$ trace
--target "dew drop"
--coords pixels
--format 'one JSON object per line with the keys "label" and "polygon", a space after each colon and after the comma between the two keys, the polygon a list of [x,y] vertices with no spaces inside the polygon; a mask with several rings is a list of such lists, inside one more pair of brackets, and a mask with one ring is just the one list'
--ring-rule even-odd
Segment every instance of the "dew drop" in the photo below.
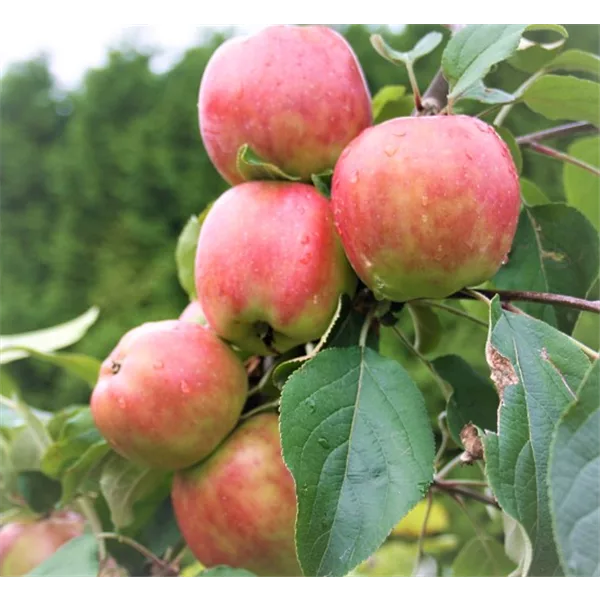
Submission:
{"label": "dew drop", "polygon": [[428,216],[424,214],[421,217],[422,223],[425,224],[428,222]]}
{"label": "dew drop", "polygon": [[117,401],[119,408],[124,409],[125,409],[126,403],[124,398],[120,397],[119,397]]}
{"label": "dew drop", "polygon": [[506,265],[509,261],[508,254],[505,254],[501,262],[501,265]]}
{"label": "dew drop", "polygon": [[315,400],[309,399],[306,404],[310,413],[314,413],[316,410]]}
{"label": "dew drop", "polygon": [[155,370],[159,370],[164,368],[164,362],[159,360],[160,361],[156,361],[153,363],[153,367]]}
{"label": "dew drop", "polygon": [[359,175],[358,171],[354,171],[350,177],[350,183],[352,184],[356,184],[359,180]]}
{"label": "dew drop", "polygon": [[319,438],[318,441],[319,445],[325,449],[329,449],[330,447],[330,445],[328,441],[324,438]]}
{"label": "dew drop", "polygon": [[309,243],[310,239],[311,238],[307,235],[305,235],[301,238],[300,243],[303,245],[305,245]]}
{"label": "dew drop", "polygon": [[190,392],[190,388],[186,381],[184,380],[182,380],[180,386],[181,391],[183,394],[187,394]]}
{"label": "dew drop", "polygon": [[389,157],[391,157],[396,153],[397,149],[397,148],[392,145],[386,145],[384,148],[384,150],[385,154]]}
{"label": "dew drop", "polygon": [[346,147],[342,153],[341,156],[341,158],[345,158],[350,152],[350,148],[348,147]]}

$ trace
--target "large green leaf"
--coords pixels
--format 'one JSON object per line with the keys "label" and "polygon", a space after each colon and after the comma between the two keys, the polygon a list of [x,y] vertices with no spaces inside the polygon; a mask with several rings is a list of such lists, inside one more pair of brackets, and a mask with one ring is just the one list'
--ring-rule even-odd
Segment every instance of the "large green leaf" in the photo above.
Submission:
{"label": "large green leaf", "polygon": [[104,464],[100,480],[100,488],[110,508],[111,519],[116,529],[122,529],[132,525],[137,516],[134,512],[134,507],[139,503],[143,503],[146,498],[155,496],[157,491],[161,492],[168,483],[169,479],[167,473],[138,466],[132,463],[118,455],[114,454]]}
{"label": "large green leaf", "polygon": [[600,126],[600,112],[598,108],[600,101],[600,85],[595,82],[570,76],[550,75],[544,75],[532,83],[525,91],[522,98],[526,105],[532,110],[550,119],[583,120]]}
{"label": "large green leaf", "polygon": [[506,576],[514,570],[515,564],[508,558],[502,545],[492,538],[487,537],[485,538],[474,538],[465,544],[455,559],[452,566],[452,574],[456,577],[502,577]]}
{"label": "large green leaf", "polygon": [[71,540],[59,548],[56,552],[40,565],[26,575],[28,577],[94,577],[98,576],[99,569],[98,548],[96,538],[91,534],[85,534]]}
{"label": "large green leaf", "polygon": [[465,424],[472,423],[482,429],[496,431],[496,426],[498,403],[498,397],[491,383],[480,375],[461,357],[454,355],[438,357],[433,361],[433,365],[438,374],[452,386],[452,394],[447,406],[447,419],[449,431],[456,443],[461,444],[460,433]]}
{"label": "large green leaf", "polygon": [[544,70],[551,71],[563,70],[570,71],[578,71],[592,74],[598,77],[600,76],[600,57],[591,53],[576,49],[569,49],[558,56],[547,65]]}
{"label": "large green leaf", "polygon": [[442,58],[442,67],[444,76],[450,85],[450,91],[449,98],[454,99],[460,97],[463,93],[485,77],[493,65],[509,57],[517,50],[522,34],[526,30],[526,25],[467,25],[452,37],[445,48]]}
{"label": "large green leaf", "polygon": [[83,314],[71,321],[45,329],[20,334],[0,336],[0,365],[29,356],[29,350],[45,353],[51,352],[72,345],[81,339],[96,320],[99,314],[99,308],[93,307]]}
{"label": "large green leaf", "polygon": [[[600,177],[573,164],[565,163],[563,174],[564,187],[568,203],[584,214],[596,229],[600,229]],[[598,136],[578,139],[569,146],[567,153],[572,156],[600,169],[600,140]]]}
{"label": "large green leaf", "polygon": [[597,360],[589,370],[577,393],[577,401],[567,409],[559,421],[552,445],[548,480],[555,537],[563,570],[571,576],[600,577],[600,365]]}
{"label": "large green leaf", "polygon": [[524,72],[533,74],[541,69],[560,53],[566,41],[568,34],[564,28],[560,27],[553,30],[559,34],[559,38],[555,41],[543,43],[538,43],[527,38],[523,37],[519,45],[519,49],[508,61],[511,66]]}
{"label": "large green leaf", "polygon": [[304,573],[309,576],[341,576],[367,558],[384,540],[392,528],[423,496],[432,481],[434,450],[433,436],[421,393],[401,366],[395,361],[382,357],[369,348],[350,347],[323,351],[290,377],[282,392],[281,407],[281,433],[284,458],[295,480],[299,506],[296,528],[297,551]]}
{"label": "large green leaf", "polygon": [[488,480],[503,510],[522,524],[531,542],[533,551],[530,575],[547,576],[560,575],[561,571],[553,535],[547,486],[549,452],[556,424],[567,406],[573,401],[575,393],[589,368],[589,360],[570,338],[544,323],[528,316],[502,311],[499,299],[495,297],[490,306],[490,331],[486,352],[488,363],[501,400],[497,433],[488,433],[483,437]]}
{"label": "large green leaf", "polygon": [[[502,267],[493,279],[496,286],[500,288],[564,294],[585,298],[590,287],[597,276],[599,268],[598,253],[598,233],[578,210],[563,204],[550,204],[525,208],[522,212],[508,262]],[[530,314],[570,334],[576,323],[578,312],[572,309],[542,304],[524,303],[523,308]]]}

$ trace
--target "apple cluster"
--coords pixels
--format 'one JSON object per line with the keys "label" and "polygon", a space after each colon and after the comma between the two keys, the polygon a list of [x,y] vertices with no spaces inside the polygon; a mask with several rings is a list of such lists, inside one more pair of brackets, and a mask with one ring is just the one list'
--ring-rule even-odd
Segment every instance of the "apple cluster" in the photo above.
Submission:
{"label": "apple cluster", "polygon": [[[277,416],[273,411],[242,418],[249,382],[240,356],[275,356],[319,338],[327,329],[342,294],[353,296],[359,278],[380,299],[403,301],[424,297],[442,297],[493,276],[511,247],[519,210],[518,180],[510,154],[491,126],[466,116],[406,117],[373,126],[369,91],[358,60],[343,37],[327,27],[276,26],[249,37],[229,40],[216,51],[203,74],[199,96],[200,132],[208,154],[220,174],[233,186],[215,202],[202,225],[197,247],[195,274],[197,298],[177,320],[147,323],[127,333],[104,362],[90,403],[97,426],[115,450],[136,464],[175,471],[171,496],[179,527],[192,552],[206,567],[222,564],[249,569],[259,575],[301,575],[294,545],[296,499],[293,480],[282,459]],[[288,181],[248,180],[239,164],[243,148],[288,177]],[[331,201],[310,184],[313,176],[333,171]]]}

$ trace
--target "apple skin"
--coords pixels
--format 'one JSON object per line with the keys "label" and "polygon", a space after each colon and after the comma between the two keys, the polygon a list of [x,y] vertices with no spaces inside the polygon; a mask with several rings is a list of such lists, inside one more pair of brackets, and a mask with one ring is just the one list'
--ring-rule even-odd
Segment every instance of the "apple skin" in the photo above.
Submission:
{"label": "apple skin", "polygon": [[195,301],[190,302],[182,312],[179,317],[179,320],[197,323],[203,326],[207,324],[206,318],[200,304],[197,300],[193,300]]}
{"label": "apple skin", "polygon": [[0,577],[19,577],[25,575],[55,553],[57,549],[70,540],[82,534],[84,529],[84,519],[76,513],[68,512],[62,512],[44,520],[15,522],[7,524],[0,529]]}
{"label": "apple skin", "polygon": [[213,333],[196,323],[174,320],[146,323],[128,332],[102,364],[99,378],[91,397],[91,410],[98,429],[116,451],[129,460],[142,466],[166,469],[184,468],[201,460],[211,453],[236,425],[247,395],[247,376],[242,364],[230,348]]}
{"label": "apple skin", "polygon": [[214,454],[198,466],[176,473],[173,481],[172,498],[176,518],[184,539],[198,560],[207,567],[223,565],[247,569],[260,576],[302,576],[296,556],[294,534],[297,504],[293,479],[282,459],[277,414],[263,413],[250,418],[239,426]]}
{"label": "apple skin", "polygon": [[508,148],[492,127],[475,118],[466,116],[431,116],[393,119],[366,130],[344,150],[335,168],[332,187],[332,206],[335,222],[350,262],[363,282],[380,298],[402,301],[425,297],[442,299],[464,287],[484,282],[495,274],[510,250],[517,224],[520,207],[519,179]]}
{"label": "apple skin", "polygon": [[[297,345],[316,339],[324,333],[332,318],[342,293],[353,294],[357,281],[348,263],[335,228],[329,204],[313,187],[306,184],[258,181],[240,184],[224,193],[214,204],[202,226],[197,249],[195,272],[197,294],[210,327],[220,336],[244,350],[263,355],[283,352]],[[273,340],[264,337],[268,326],[273,330]]]}
{"label": "apple skin", "polygon": [[310,176],[332,168],[344,147],[363,130],[372,124],[370,96],[362,70],[351,48],[342,36],[331,29],[320,26],[299,27],[283,25],[270,27],[254,35],[231,39],[218,48],[211,58],[204,72],[199,91],[199,120],[201,136],[210,158],[221,175],[233,185],[244,181],[235,165],[239,147],[247,143],[264,160],[277,166],[287,173],[309,182]]}

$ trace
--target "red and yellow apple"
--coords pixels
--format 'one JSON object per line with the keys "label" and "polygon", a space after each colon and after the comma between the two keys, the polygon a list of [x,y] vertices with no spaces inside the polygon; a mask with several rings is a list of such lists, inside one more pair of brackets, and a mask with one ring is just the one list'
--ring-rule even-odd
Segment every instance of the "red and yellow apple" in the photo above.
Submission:
{"label": "red and yellow apple", "polygon": [[70,540],[82,534],[84,529],[84,519],[76,513],[68,512],[62,512],[45,519],[9,523],[0,529],[0,577],[17,577],[25,575],[50,557],[64,544]]}
{"label": "red and yellow apple", "polygon": [[277,415],[265,413],[250,418],[239,426],[214,454],[201,464],[175,474],[172,490],[172,500],[178,525],[186,542],[199,561],[207,567],[223,565],[247,569],[260,576],[302,576],[296,556],[294,537],[296,502],[294,481],[282,459]]}
{"label": "red and yellow apple", "polygon": [[234,428],[240,416],[247,395],[247,376],[242,364],[230,348],[213,333],[196,323],[174,320],[148,323],[127,332],[102,365],[99,378],[91,397],[91,410],[98,429],[117,452],[134,463],[154,468],[175,469],[189,466],[208,456]]}
{"label": "red and yellow apple", "polygon": [[425,297],[443,298],[464,287],[481,283],[494,275],[510,250],[518,221],[520,198],[518,177],[508,148],[491,126],[475,118],[466,116],[399,117],[366,130],[344,150],[335,168],[332,189],[332,206],[335,222],[350,262],[363,282],[380,298],[402,301]]}
{"label": "red and yellow apple", "polygon": [[204,72],[199,91],[199,125],[204,145],[215,167],[228,182],[234,185],[243,181],[236,164],[238,149],[246,143],[263,159],[277,166],[290,175],[309,180],[311,175],[332,168],[344,147],[372,122],[370,97],[361,68],[351,48],[341,35],[331,29],[320,26],[297,27],[284,25],[270,27],[256,34],[227,41],[212,56]]}
{"label": "red and yellow apple", "polygon": [[347,261],[335,229],[329,203],[311,186],[305,184],[258,181],[241,184],[227,191],[216,201],[203,224],[199,238],[196,259],[196,282],[197,294],[210,327],[220,336],[244,350],[258,354],[274,354],[317,338],[324,333],[336,309],[339,297],[343,293],[352,294],[356,285],[356,279]]}

